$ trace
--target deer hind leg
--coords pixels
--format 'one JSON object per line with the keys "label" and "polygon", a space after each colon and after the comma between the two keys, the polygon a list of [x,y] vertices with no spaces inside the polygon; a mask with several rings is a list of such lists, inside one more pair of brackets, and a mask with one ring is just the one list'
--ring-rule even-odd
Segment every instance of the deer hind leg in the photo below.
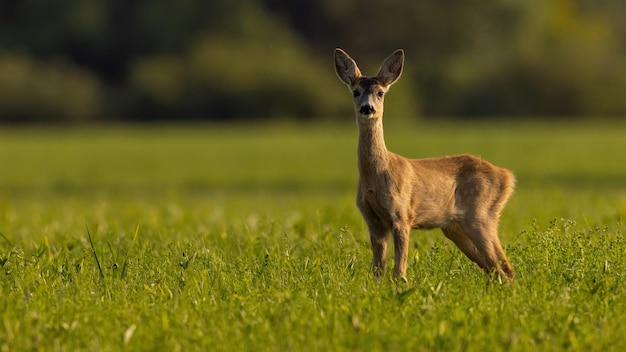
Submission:
{"label": "deer hind leg", "polygon": [[485,260],[483,268],[489,274],[495,271],[496,273],[509,279],[513,279],[514,272],[502,247],[499,240],[497,230],[497,221],[486,221],[474,220],[476,221],[466,222],[461,225],[463,231],[472,242],[477,250]]}
{"label": "deer hind leg", "polygon": [[496,253],[497,267],[499,274],[502,275],[508,279],[513,279],[515,275],[514,271],[502,247],[498,237],[497,229],[493,229],[492,244],[494,252]]}
{"label": "deer hind leg", "polygon": [[489,267],[486,262],[484,257],[482,255],[478,250],[470,238],[466,235],[458,224],[454,224],[449,226],[441,229],[446,237],[452,241],[466,256],[484,270],[488,271]]}

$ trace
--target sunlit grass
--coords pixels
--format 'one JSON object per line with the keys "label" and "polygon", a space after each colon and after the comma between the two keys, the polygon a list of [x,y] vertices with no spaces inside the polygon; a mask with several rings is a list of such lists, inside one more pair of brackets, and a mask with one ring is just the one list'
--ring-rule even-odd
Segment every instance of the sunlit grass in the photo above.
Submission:
{"label": "sunlit grass", "polygon": [[495,123],[396,126],[390,120],[386,142],[391,149],[413,158],[471,152],[513,170],[518,178],[517,189],[502,217],[501,238],[518,277],[510,284],[489,283],[480,270],[437,231],[413,232],[407,284],[398,285],[388,276],[379,284],[369,274],[370,251],[366,229],[354,204],[356,177],[356,127],[349,125],[282,125],[121,127],[46,130],[42,128],[0,130],[0,228],[0,310],[0,350],[368,350],[621,350],[626,331],[624,218],[626,207],[626,164],[618,162],[626,146],[626,126],[575,124],[567,128],[557,124]]}

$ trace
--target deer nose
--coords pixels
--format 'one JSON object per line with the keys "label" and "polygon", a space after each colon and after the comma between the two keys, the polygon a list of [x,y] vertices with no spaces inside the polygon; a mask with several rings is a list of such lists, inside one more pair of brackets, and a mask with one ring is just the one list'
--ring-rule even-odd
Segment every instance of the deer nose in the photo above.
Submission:
{"label": "deer nose", "polygon": [[361,114],[365,115],[369,115],[375,113],[375,111],[374,107],[368,104],[365,104],[361,106],[360,110],[359,110]]}

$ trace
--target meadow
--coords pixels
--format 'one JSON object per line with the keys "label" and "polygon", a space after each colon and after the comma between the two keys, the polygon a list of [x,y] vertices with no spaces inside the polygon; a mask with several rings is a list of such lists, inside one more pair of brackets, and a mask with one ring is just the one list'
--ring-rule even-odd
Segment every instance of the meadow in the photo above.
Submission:
{"label": "meadow", "polygon": [[5,127],[0,129],[0,351],[89,351],[433,351],[538,351],[580,350],[617,351],[626,348],[626,245],[624,219],[626,212],[626,122],[580,122],[484,121],[472,123],[428,122],[404,125],[390,121],[385,125],[388,148],[414,158],[472,153],[516,172],[517,189],[503,213],[500,229],[502,242],[517,275],[510,284],[490,280],[437,230],[412,232],[407,283],[395,282],[389,274],[379,283],[370,274],[371,255],[367,231],[355,205],[357,130],[353,124],[270,124],[50,127]]}

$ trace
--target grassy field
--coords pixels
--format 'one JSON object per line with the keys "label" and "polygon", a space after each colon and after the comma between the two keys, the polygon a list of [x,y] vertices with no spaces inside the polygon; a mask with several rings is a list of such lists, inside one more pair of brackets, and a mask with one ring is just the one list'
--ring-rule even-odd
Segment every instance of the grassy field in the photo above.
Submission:
{"label": "grassy field", "polygon": [[354,203],[356,179],[356,129],[355,125],[275,125],[119,126],[79,128],[0,128],[0,351],[36,350],[281,351],[581,350],[618,351],[626,348],[626,244],[624,220],[626,213],[626,123],[498,123],[456,124],[444,123],[386,127],[387,146],[392,150],[415,158],[472,152],[517,173],[517,189],[502,216],[501,239],[518,277],[509,285],[492,282],[438,231],[413,232],[407,284],[397,284],[388,276],[378,284],[368,270],[371,258],[367,232]]}

